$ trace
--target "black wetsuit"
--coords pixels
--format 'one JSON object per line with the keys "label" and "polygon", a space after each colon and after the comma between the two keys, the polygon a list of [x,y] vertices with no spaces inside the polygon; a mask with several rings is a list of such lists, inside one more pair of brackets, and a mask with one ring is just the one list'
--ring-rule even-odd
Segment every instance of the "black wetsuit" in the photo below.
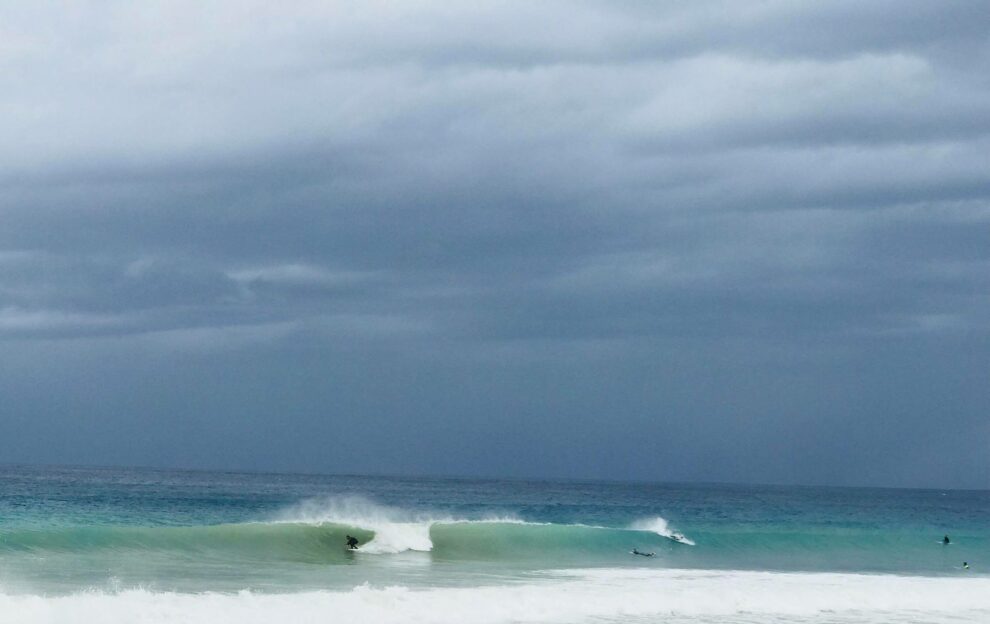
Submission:
{"label": "black wetsuit", "polygon": [[353,537],[348,535],[347,538],[346,543],[349,549],[357,549],[359,543],[357,539]]}

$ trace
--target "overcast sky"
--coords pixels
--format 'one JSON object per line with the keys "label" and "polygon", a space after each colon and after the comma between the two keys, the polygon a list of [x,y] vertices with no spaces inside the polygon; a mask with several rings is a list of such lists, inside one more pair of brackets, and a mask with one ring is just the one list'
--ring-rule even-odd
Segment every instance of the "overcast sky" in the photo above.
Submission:
{"label": "overcast sky", "polygon": [[0,11],[0,462],[112,464],[264,470],[990,488],[990,10],[983,1],[440,2],[237,2],[8,3]]}

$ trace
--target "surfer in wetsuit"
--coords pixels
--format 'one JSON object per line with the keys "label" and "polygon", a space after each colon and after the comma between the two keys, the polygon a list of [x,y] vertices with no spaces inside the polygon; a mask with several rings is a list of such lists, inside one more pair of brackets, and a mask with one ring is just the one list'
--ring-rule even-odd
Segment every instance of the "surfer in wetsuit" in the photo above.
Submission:
{"label": "surfer in wetsuit", "polygon": [[950,539],[948,535],[945,535],[943,539],[943,544],[946,545],[950,544]]}
{"label": "surfer in wetsuit", "polygon": [[967,569],[968,570],[970,566],[969,566],[968,562],[963,562],[963,569]]}
{"label": "surfer in wetsuit", "polygon": [[632,554],[646,557],[651,557],[655,555],[655,553],[647,553],[638,551],[638,549],[634,548],[632,552]]}
{"label": "surfer in wetsuit", "polygon": [[346,544],[349,549],[357,549],[359,541],[355,538],[349,535],[346,535]]}

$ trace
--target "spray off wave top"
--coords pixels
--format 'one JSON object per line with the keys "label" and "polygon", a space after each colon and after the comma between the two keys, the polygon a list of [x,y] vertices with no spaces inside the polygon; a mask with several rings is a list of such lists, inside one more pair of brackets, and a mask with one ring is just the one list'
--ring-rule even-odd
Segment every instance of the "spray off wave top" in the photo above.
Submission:
{"label": "spray off wave top", "polygon": [[[119,551],[141,550],[163,554],[171,553],[208,558],[241,558],[320,562],[351,561],[354,556],[395,554],[407,552],[430,552],[436,558],[467,559],[544,558],[550,561],[571,556],[624,555],[631,548],[662,548],[678,535],[661,517],[643,520],[628,528],[526,522],[514,517],[462,518],[421,513],[378,505],[358,497],[304,501],[265,521],[204,526],[148,527],[120,526],[92,526],[0,532],[0,551],[64,552]],[[345,544],[347,535],[355,536],[360,542],[359,551],[349,551]]]}

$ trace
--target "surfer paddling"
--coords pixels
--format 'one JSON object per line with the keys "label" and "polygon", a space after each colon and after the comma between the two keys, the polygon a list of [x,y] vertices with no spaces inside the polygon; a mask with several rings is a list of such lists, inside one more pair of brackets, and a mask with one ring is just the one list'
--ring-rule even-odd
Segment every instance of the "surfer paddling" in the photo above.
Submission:
{"label": "surfer paddling", "polygon": [[655,552],[650,552],[648,553],[639,551],[638,549],[634,548],[631,552],[631,554],[647,557],[651,557],[655,556]]}

